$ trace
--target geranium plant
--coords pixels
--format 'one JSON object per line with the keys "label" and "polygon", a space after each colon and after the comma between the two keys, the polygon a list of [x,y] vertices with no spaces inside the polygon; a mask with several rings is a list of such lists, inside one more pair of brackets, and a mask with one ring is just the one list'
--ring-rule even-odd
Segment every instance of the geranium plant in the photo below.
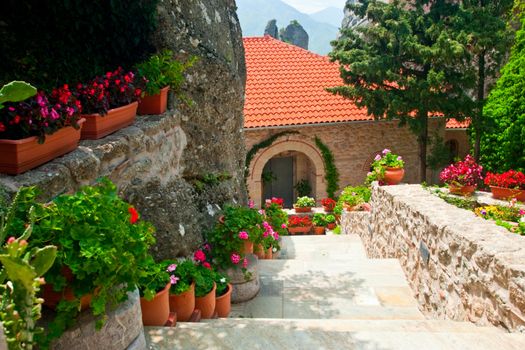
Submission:
{"label": "geranium plant", "polygon": [[266,201],[266,205],[267,207],[271,205],[271,204],[275,204],[281,208],[285,207],[284,206],[284,200],[283,198],[273,197],[271,199],[267,199]]}
{"label": "geranium plant", "polygon": [[518,171],[510,170],[501,174],[497,174],[489,172],[487,173],[485,178],[484,183],[489,186],[493,186],[511,189],[525,190],[525,174]]}
{"label": "geranium plant", "polygon": [[303,208],[308,207],[314,207],[315,205],[316,204],[314,199],[310,197],[306,196],[304,196],[298,198],[295,204],[295,207]]}
{"label": "geranium plant", "polygon": [[290,216],[289,221],[288,227],[307,227],[312,225],[312,220],[307,216],[302,216],[304,217],[298,216]]}
{"label": "geranium plant", "polygon": [[152,257],[147,257],[149,258],[136,268],[140,271],[140,276],[137,284],[141,296],[150,301],[154,298],[156,294],[164,289],[170,281],[173,281],[166,270],[164,262],[156,263]]}
{"label": "geranium plant", "polygon": [[351,186],[347,186],[342,192],[337,202],[342,204],[340,205],[346,205],[352,207],[354,207],[369,201],[371,196],[371,192],[369,188],[365,186],[357,186],[355,187]]}
{"label": "geranium plant", "polygon": [[402,157],[396,154],[392,153],[390,149],[384,149],[381,153],[376,155],[371,165],[371,171],[367,175],[365,182],[365,184],[369,185],[374,181],[379,181],[381,182],[385,174],[385,170],[388,168],[404,168],[404,161]]}
{"label": "geranium plant", "polygon": [[[312,220],[313,225],[317,227],[324,227],[327,225],[326,216],[326,215],[319,213],[315,213]],[[335,218],[334,219],[335,221]]]}
{"label": "geranium plant", "polygon": [[336,223],[336,219],[334,215],[328,214],[330,215],[326,215],[324,219],[327,225],[330,224]]}
{"label": "geranium plant", "polygon": [[166,260],[162,262],[164,270],[168,273],[171,285],[170,290],[170,294],[179,295],[189,290],[193,281],[193,276],[194,276],[196,267],[194,261],[187,259],[181,260]]}
{"label": "geranium plant", "polygon": [[482,172],[483,168],[475,162],[474,158],[470,155],[467,155],[463,161],[459,161],[449,166],[443,170],[440,174],[440,180],[445,183],[449,185],[458,186],[476,186],[479,182],[483,180]]}
{"label": "geranium plant", "polygon": [[194,271],[193,278],[195,282],[195,297],[202,297],[212,291],[214,284],[215,272],[211,269],[206,268],[201,265],[197,265]]}
{"label": "geranium plant", "polygon": [[330,198],[325,198],[321,200],[321,202],[322,206],[326,208],[325,209],[329,211],[333,211],[334,207],[336,206],[336,202],[334,199]]}
{"label": "geranium plant", "polygon": [[219,272],[214,272],[214,280],[216,284],[216,296],[218,297],[223,295],[227,292],[228,284],[230,281],[227,275]]}

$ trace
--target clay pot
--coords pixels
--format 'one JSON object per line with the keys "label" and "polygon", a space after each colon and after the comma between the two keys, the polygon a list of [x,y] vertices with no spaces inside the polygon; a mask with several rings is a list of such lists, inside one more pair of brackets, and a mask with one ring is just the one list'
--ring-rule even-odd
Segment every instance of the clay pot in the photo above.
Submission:
{"label": "clay pot", "polygon": [[137,112],[141,115],[159,115],[164,113],[167,109],[167,98],[169,87],[165,87],[160,90],[159,94],[153,95],[145,95],[139,103]]}
{"label": "clay pot", "polygon": [[384,173],[383,181],[388,185],[395,185],[399,184],[402,180],[404,176],[405,172],[403,168],[395,168],[387,167],[385,170],[385,175]]}
{"label": "clay pot", "polygon": [[325,227],[321,226],[314,226],[314,234],[317,235],[324,235],[325,231]]}
{"label": "clay pot", "polygon": [[272,247],[269,247],[265,252],[264,259],[268,259],[269,260],[273,259],[273,252]]}
{"label": "clay pot", "polygon": [[81,133],[81,139],[99,139],[132,124],[134,122],[138,105],[137,101],[132,103],[118,108],[110,109],[107,114],[103,116],[99,114],[82,115],[86,120]]}
{"label": "clay pot", "polygon": [[[55,310],[59,302],[65,299],[65,300],[70,301],[75,299],[74,293],[70,287],[65,287],[62,291],[58,292],[54,291],[52,284],[46,284],[42,286],[42,297],[44,300],[43,305],[53,310]],[[92,298],[92,294],[88,294],[80,297],[80,306],[81,310],[85,310],[89,308]]]}
{"label": "clay pot", "polygon": [[254,248],[254,254],[260,259],[264,259],[265,253],[265,252],[264,248],[262,244],[257,244]]}
{"label": "clay pot", "polygon": [[213,289],[209,293],[202,297],[195,297],[195,309],[201,310],[201,315],[202,319],[209,319],[213,316],[215,309],[215,303],[216,299],[215,298],[216,284],[214,283]]}
{"label": "clay pot", "polygon": [[490,186],[493,198],[497,199],[508,200],[514,198],[519,201],[524,202],[525,202],[525,190],[512,189],[494,186]]}
{"label": "clay pot", "polygon": [[156,294],[154,298],[150,302],[143,297],[140,298],[140,301],[142,313],[142,319],[144,326],[164,326],[169,318],[170,311],[169,294],[169,290],[172,284],[168,283],[164,289]]}
{"label": "clay pot", "polygon": [[466,196],[470,196],[475,192],[476,188],[476,186],[458,186],[450,184],[449,185],[449,189],[450,193],[458,195]]}
{"label": "clay pot", "polygon": [[296,213],[305,213],[313,211],[311,207],[296,207],[294,204],[294,209]]}
{"label": "clay pot", "polygon": [[344,203],[343,206],[344,209],[348,212],[354,211],[356,206],[352,206],[348,204]]}
{"label": "clay pot", "polygon": [[334,206],[324,206],[323,204],[323,207],[324,211],[328,213],[333,212]]}
{"label": "clay pot", "polygon": [[[81,131],[69,126],[61,129],[51,135],[47,135],[44,144],[38,144],[38,138],[34,136],[18,140],[14,140],[0,139],[0,172],[2,173],[14,175],[22,173],[45,163],[55,158],[59,157],[76,149],[80,139]],[[77,123],[82,127],[86,119],[82,119]]]}
{"label": "clay pot", "polygon": [[243,246],[241,248],[241,254],[245,255],[250,254],[252,254],[254,250],[254,243],[250,241],[247,240],[243,242]]}
{"label": "clay pot", "polygon": [[328,223],[327,226],[328,229],[331,230],[335,229],[337,225],[336,223]]}
{"label": "clay pot", "polygon": [[230,314],[231,308],[231,300],[232,286],[233,285],[229,284],[228,285],[226,293],[220,296],[216,297],[215,302],[215,310],[220,318],[226,318]]}
{"label": "clay pot", "polygon": [[297,234],[304,234],[309,233],[312,227],[311,224],[310,226],[302,227],[289,227],[287,228],[289,233],[292,235]]}
{"label": "clay pot", "polygon": [[218,221],[220,224],[224,224],[225,220],[225,219],[224,215],[220,215],[222,216],[219,216]]}
{"label": "clay pot", "polygon": [[190,287],[187,291],[180,294],[181,295],[171,294],[169,296],[169,306],[171,312],[176,312],[177,316],[177,320],[182,322],[186,322],[190,319],[193,312],[195,308],[195,283],[193,282]]}

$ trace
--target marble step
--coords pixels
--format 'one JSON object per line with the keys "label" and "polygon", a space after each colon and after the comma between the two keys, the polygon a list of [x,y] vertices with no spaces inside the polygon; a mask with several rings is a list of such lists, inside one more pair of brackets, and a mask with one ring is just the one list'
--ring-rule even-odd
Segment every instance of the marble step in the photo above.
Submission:
{"label": "marble step", "polygon": [[230,319],[212,320],[202,323],[179,323],[176,328],[164,328],[146,327],[146,336],[149,350],[186,349],[239,349],[243,348],[271,350],[284,349],[345,349],[418,350],[422,349],[429,350],[493,350],[522,349],[525,345],[525,334],[509,334],[495,328],[487,327],[477,327],[471,324],[448,321],[408,320],[310,320],[240,319]]}
{"label": "marble step", "polygon": [[332,259],[367,259],[366,253],[363,245],[360,239],[357,235],[347,235],[343,236],[333,235],[325,235],[323,236],[286,236],[282,238],[281,245],[282,251],[280,252],[279,259],[323,260]]}

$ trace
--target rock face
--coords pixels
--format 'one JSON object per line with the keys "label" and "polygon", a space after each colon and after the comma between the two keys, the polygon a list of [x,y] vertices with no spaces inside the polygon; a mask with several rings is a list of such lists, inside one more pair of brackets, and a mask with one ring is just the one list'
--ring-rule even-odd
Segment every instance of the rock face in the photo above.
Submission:
{"label": "rock face", "polygon": [[364,25],[368,22],[364,19],[356,15],[346,6],[355,4],[359,2],[356,0],[347,0],[344,12],[345,12],[345,16],[342,22],[342,27],[343,29],[348,28]]}
{"label": "rock face", "polygon": [[183,88],[185,95],[194,102],[188,107],[170,99],[172,110],[161,116],[139,116],[133,125],[105,138],[95,141],[82,141],[78,150],[24,174],[15,177],[0,175],[0,183],[10,195],[20,186],[36,185],[43,190],[42,199],[49,200],[62,193],[76,190],[82,185],[93,184],[98,177],[107,176],[117,184],[122,195],[139,209],[143,218],[152,222],[157,228],[157,244],[153,251],[158,259],[190,255],[203,241],[202,232],[211,226],[219,209],[227,202],[246,203],[247,199],[243,174],[245,157],[243,122],[244,87],[246,76],[241,32],[234,0],[163,0],[158,4],[158,27],[152,41],[158,49],[170,48],[183,59],[196,55],[199,61],[187,72],[187,81]]}
{"label": "rock face", "polygon": [[308,49],[309,39],[308,33],[305,30],[297,21],[292,21],[286,28],[281,30],[280,37],[282,41],[298,46],[307,50]]}
{"label": "rock face", "polygon": [[274,18],[267,23],[264,33],[264,35],[269,35],[272,37],[276,39],[278,39],[278,28],[276,24],[276,20]]}

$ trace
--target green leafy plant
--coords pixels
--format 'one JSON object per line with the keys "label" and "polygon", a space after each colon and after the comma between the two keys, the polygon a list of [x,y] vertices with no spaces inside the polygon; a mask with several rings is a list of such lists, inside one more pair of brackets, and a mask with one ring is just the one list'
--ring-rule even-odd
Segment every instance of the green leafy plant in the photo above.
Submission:
{"label": "green leafy plant", "polygon": [[12,236],[6,239],[13,221],[16,217],[21,193],[34,190],[29,188],[21,188],[7,211],[2,216],[0,230],[0,242],[6,242],[0,249],[0,261],[1,265],[0,278],[0,318],[8,346],[10,350],[27,349],[34,349],[37,344],[35,334],[40,333],[44,330],[36,325],[37,320],[41,318],[41,304],[43,300],[37,297],[41,284],[45,283],[42,277],[53,264],[56,257],[56,247],[51,245],[46,246],[29,248],[27,240],[31,237],[34,219],[33,208],[30,208],[27,214],[28,221],[21,235],[17,238]]}
{"label": "green leafy plant", "polygon": [[182,260],[167,260],[163,262],[164,267],[170,276],[171,287],[170,290],[170,294],[179,295],[189,290],[193,281],[194,276],[196,267],[194,261],[187,259]]}
{"label": "green leafy plant", "polygon": [[19,102],[24,100],[37,94],[37,89],[31,85],[23,81],[13,81],[3,86],[0,90],[0,109],[4,108],[3,104],[7,102]]}
{"label": "green leafy plant", "polygon": [[152,257],[147,258],[141,265],[137,267],[140,272],[137,284],[141,296],[150,301],[154,298],[157,293],[163,290],[170,281],[170,276],[166,270],[165,262],[157,263],[155,262]]}
{"label": "green leafy plant", "polygon": [[334,215],[329,214],[327,215],[326,215],[324,219],[327,225],[328,224],[335,223],[336,221],[336,219]]}
{"label": "green leafy plant", "polygon": [[216,296],[218,297],[223,295],[227,292],[228,284],[230,281],[227,275],[219,272],[214,272],[214,280],[216,284]]}
{"label": "green leafy plant", "polygon": [[347,186],[342,192],[338,200],[338,205],[340,204],[342,206],[345,204],[352,207],[365,203],[369,203],[371,196],[371,191],[368,187],[364,186],[359,186],[355,187],[351,186]]}
{"label": "green leafy plant", "polygon": [[193,278],[195,282],[195,297],[202,297],[211,292],[214,286],[215,280],[215,272],[211,269],[204,267],[201,265],[196,265]]}
{"label": "green leafy plant", "polygon": [[312,191],[312,188],[308,180],[307,179],[303,179],[299,181],[298,181],[294,187],[295,191],[296,190],[299,197],[303,197],[310,196]]}
{"label": "green leafy plant", "polygon": [[303,208],[306,207],[314,207],[316,204],[315,200],[313,198],[306,196],[302,196],[304,197],[299,197],[295,203],[295,207]]}
{"label": "green leafy plant", "polygon": [[325,167],[325,179],[327,184],[326,189],[328,196],[335,199],[335,193],[340,185],[338,185],[339,179],[339,173],[335,164],[334,157],[332,152],[327,145],[322,142],[320,138],[316,136],[315,138],[315,142],[322,154]]}
{"label": "green leafy plant", "polygon": [[[315,213],[312,219],[312,221],[313,225],[319,227],[323,227],[327,226],[326,215],[319,213]],[[334,216],[334,220],[335,222],[335,218]]]}

